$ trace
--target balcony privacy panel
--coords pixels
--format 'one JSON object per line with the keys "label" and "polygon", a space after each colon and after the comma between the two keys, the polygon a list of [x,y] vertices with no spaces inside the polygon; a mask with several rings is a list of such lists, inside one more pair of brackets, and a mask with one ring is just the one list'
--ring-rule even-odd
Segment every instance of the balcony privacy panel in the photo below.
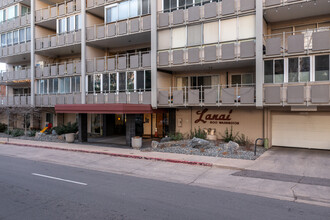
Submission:
{"label": "balcony privacy panel", "polygon": [[39,10],[37,11],[36,12],[36,22],[38,22],[42,20],[42,14],[41,16],[42,12],[43,11]]}
{"label": "balcony privacy panel", "polygon": [[20,101],[21,105],[25,106],[26,104],[27,106],[27,97],[25,96],[21,96],[20,99],[21,97]]}
{"label": "balcony privacy panel", "polygon": [[49,66],[45,66],[43,69],[43,76],[47,76],[46,77],[50,75],[50,67]]}
{"label": "balcony privacy panel", "polygon": [[208,46],[204,48],[204,60],[207,62],[211,61],[215,61],[217,57],[216,52],[216,46]]}
{"label": "balcony privacy panel", "polygon": [[14,23],[15,28],[16,27],[19,27],[21,23],[20,22],[20,18],[18,17],[19,18],[15,18]]}
{"label": "balcony privacy panel", "polygon": [[243,58],[250,58],[255,56],[255,42],[253,41],[245,41],[240,43],[240,57]]}
{"label": "balcony privacy panel", "polygon": [[90,60],[88,61],[87,62],[87,72],[89,73],[93,73],[94,71],[94,60]]}
{"label": "balcony privacy panel", "polygon": [[191,63],[198,63],[200,60],[200,49],[198,48],[190,48],[192,49],[188,49],[188,62]]}
{"label": "balcony privacy panel", "polygon": [[281,38],[279,37],[275,37],[277,38],[270,38],[266,40],[266,55],[277,55],[281,54]]}
{"label": "balcony privacy panel", "polygon": [[97,72],[101,72],[105,71],[105,59],[99,59],[95,62],[97,62]]}
{"label": "balcony privacy panel", "polygon": [[8,97],[8,105],[13,106],[14,104],[14,97]]}
{"label": "balcony privacy panel", "polygon": [[198,6],[194,6],[196,7],[190,7],[188,10],[188,20],[189,22],[196,21],[200,19],[200,7]]}
{"label": "balcony privacy panel", "polygon": [[94,28],[87,28],[87,40],[93,40],[94,38]]}
{"label": "balcony privacy panel", "polygon": [[115,103],[115,93],[109,93],[108,96],[107,103]]}
{"label": "balcony privacy panel", "polygon": [[312,47],[313,51],[328,50],[330,49],[330,31],[324,31],[320,32],[314,32],[312,36]]}
{"label": "balcony privacy panel", "polygon": [[207,18],[212,18],[217,16],[218,4],[215,2],[211,2],[213,3],[206,4],[204,7],[204,17]]}
{"label": "balcony privacy panel", "polygon": [[151,104],[151,92],[143,92],[142,96],[143,98],[143,99],[142,103],[145,104]]}
{"label": "balcony privacy panel", "polygon": [[81,101],[81,94],[75,94],[74,97],[74,104],[82,104]]}
{"label": "balcony privacy panel", "polygon": [[8,55],[13,55],[14,49],[13,48],[15,47],[11,46],[9,47],[8,48]]}
{"label": "balcony privacy panel", "polygon": [[49,19],[50,15],[49,13],[49,9],[47,8],[46,8],[42,10],[42,14],[43,20],[45,20]]}
{"label": "balcony privacy panel", "polygon": [[81,0],[76,0],[76,11],[80,11],[81,9]]}
{"label": "balcony privacy panel", "polygon": [[36,77],[39,78],[41,77],[42,73],[42,69],[39,67],[37,67],[36,70]]}
{"label": "balcony privacy panel", "polygon": [[240,103],[243,104],[253,104],[254,102],[254,87],[243,87],[239,89]]}
{"label": "balcony privacy panel", "polygon": [[311,88],[311,101],[313,104],[316,103],[322,104],[323,103],[329,103],[329,85],[312,85]]}
{"label": "balcony privacy panel", "polygon": [[54,37],[51,37],[51,47],[53,47],[57,46],[57,43],[56,38],[57,40],[56,36],[52,36]]}
{"label": "balcony privacy panel", "polygon": [[14,103],[16,106],[20,105],[20,96],[15,96],[14,99]]}
{"label": "balcony privacy panel", "polygon": [[56,99],[57,101],[56,95],[51,95],[49,96],[50,100],[50,104],[51,106],[55,106],[56,104]]}
{"label": "balcony privacy panel", "polygon": [[173,13],[173,24],[182,24],[184,21],[184,10],[175,10]]}
{"label": "balcony privacy panel", "polygon": [[158,101],[159,105],[166,105],[170,104],[168,102],[169,99],[168,98],[168,91],[159,91],[158,97]]}
{"label": "balcony privacy panel", "polygon": [[234,59],[235,57],[235,44],[233,43],[229,44],[223,44],[221,47],[222,58],[223,60],[227,60]]}
{"label": "balcony privacy panel", "polygon": [[204,103],[207,104],[216,104],[217,100],[217,95],[218,97],[217,92],[218,90],[215,86],[214,88],[206,89],[204,89]]}
{"label": "balcony privacy panel", "polygon": [[36,44],[36,50],[40,50],[42,47],[42,39],[37,39],[35,40]]}
{"label": "balcony privacy panel", "polygon": [[265,103],[268,104],[280,104],[281,102],[281,87],[279,86],[276,86],[272,87],[265,87]]}
{"label": "balcony privacy panel", "polygon": [[152,29],[151,28],[151,16],[146,16],[144,17],[143,18],[143,29],[144,31]]}
{"label": "balcony privacy panel", "polygon": [[72,13],[74,10],[74,2],[72,1],[70,2],[68,2],[67,5],[67,13]]}
{"label": "balcony privacy panel", "polygon": [[287,89],[287,103],[292,104],[303,104],[304,102],[304,86],[302,85],[298,85],[300,86],[288,86]]}
{"label": "balcony privacy panel", "polygon": [[292,35],[288,36],[288,53],[299,53],[304,52],[304,35],[302,34],[298,34],[296,35]]}
{"label": "balcony privacy panel", "polygon": [[234,104],[236,99],[236,88],[222,88],[221,97],[223,98],[221,99],[223,104]]}
{"label": "balcony privacy panel", "polygon": [[100,39],[105,37],[105,28],[102,24],[102,26],[97,26],[97,38]]}
{"label": "balcony privacy panel", "polygon": [[116,68],[115,62],[115,58],[109,58],[107,61],[107,70],[110,71],[117,69]]}
{"label": "balcony privacy panel", "polygon": [[142,66],[145,67],[150,67],[151,65],[151,54],[149,53],[145,54],[143,54],[142,57]]}
{"label": "balcony privacy panel", "polygon": [[59,95],[61,96],[57,96],[57,104],[65,104],[65,95]]}
{"label": "balcony privacy panel", "polygon": [[51,7],[50,11],[51,9],[51,13],[50,15],[53,19],[54,18],[57,16],[57,7]]}
{"label": "balcony privacy panel", "polygon": [[56,70],[58,70],[57,65],[53,65],[52,67],[51,65],[51,75],[54,76],[58,75],[58,71]]}
{"label": "balcony privacy panel", "polygon": [[44,106],[48,106],[49,104],[49,98],[48,100],[49,96],[47,95],[46,95],[42,97],[42,105]]}
{"label": "balcony privacy panel", "polygon": [[137,92],[132,92],[129,94],[130,100],[130,102],[128,103],[133,104],[139,104],[139,93]]}
{"label": "balcony privacy panel", "polygon": [[130,32],[133,33],[138,32],[140,30],[139,26],[140,20],[139,22],[139,18],[135,18],[137,19],[132,19],[130,22]]}
{"label": "balcony privacy panel", "polygon": [[277,5],[281,3],[281,0],[265,0],[265,6],[270,6]]}
{"label": "balcony privacy panel", "polygon": [[66,101],[65,99],[66,102],[64,103],[69,104],[74,104],[74,96],[71,94],[70,94],[66,96]]}
{"label": "balcony privacy panel", "polygon": [[97,5],[101,5],[105,3],[105,0],[97,0]]}
{"label": "balcony privacy panel", "polygon": [[23,26],[24,26],[28,23],[27,19],[27,15],[23,16],[22,16],[20,20],[20,24]]}
{"label": "balcony privacy panel", "polygon": [[87,97],[87,104],[94,104],[94,94],[88,94]]}
{"label": "balcony privacy panel", "polygon": [[19,45],[15,45],[15,54],[19,54],[20,52],[20,45],[18,44]]}
{"label": "balcony privacy panel", "polygon": [[183,105],[183,91],[181,90],[174,90],[173,93],[173,104],[176,105]]}
{"label": "balcony privacy panel", "polygon": [[199,104],[199,89],[189,89],[188,92],[188,104],[190,105],[194,105]]}
{"label": "balcony privacy panel", "polygon": [[235,1],[233,0],[222,0],[222,15],[226,15],[231,14],[235,12]]}
{"label": "balcony privacy panel", "polygon": [[25,70],[21,70],[20,73],[20,78],[22,79],[26,79],[27,77],[27,70],[23,69]]}
{"label": "balcony privacy panel", "polygon": [[68,63],[67,66],[67,74],[72,75],[74,72],[74,64],[72,63]]}
{"label": "balcony privacy panel", "polygon": [[65,15],[66,11],[65,8],[66,10],[66,5],[65,4],[61,4],[60,6],[59,4],[59,14],[60,16]]}
{"label": "balcony privacy panel", "polygon": [[122,35],[127,33],[127,25],[126,21],[122,21],[124,22],[119,22],[118,24],[119,28],[118,29],[119,35]]}
{"label": "balcony privacy panel", "polygon": [[134,55],[130,56],[130,68],[138,68],[139,66],[139,55]]}
{"label": "balcony privacy panel", "polygon": [[116,35],[116,24],[111,24],[107,25],[107,27],[108,37],[112,37]]}
{"label": "balcony privacy panel", "polygon": [[8,53],[7,50],[8,52],[7,48],[3,48],[2,51],[2,56],[7,56]]}
{"label": "balcony privacy panel", "polygon": [[120,92],[118,95],[118,103],[127,103],[127,96],[126,92]]}
{"label": "balcony privacy panel", "polygon": [[76,63],[76,72],[77,74],[81,74],[81,62],[80,61]]}
{"label": "balcony privacy panel", "polygon": [[65,43],[65,35],[59,35],[58,38],[58,44],[59,46],[63,46]]}
{"label": "balcony privacy panel", "polygon": [[179,64],[183,64],[184,62],[184,57],[183,57],[184,55],[184,51],[182,50],[177,50],[173,51],[173,63],[174,65]]}
{"label": "balcony privacy panel", "polygon": [[167,27],[169,24],[169,13],[160,13],[159,16],[159,27]]}
{"label": "balcony privacy panel", "polygon": [[59,75],[64,75],[65,73],[65,69],[66,65],[65,64],[61,64],[60,66],[59,64]]}
{"label": "balcony privacy panel", "polygon": [[94,0],[87,0],[86,7],[89,8],[93,7],[94,5]]}
{"label": "balcony privacy panel", "polygon": [[127,68],[126,61],[126,56],[124,57],[119,57],[118,60],[118,69],[122,70]]}
{"label": "balcony privacy panel", "polygon": [[105,99],[104,94],[100,93],[102,94],[97,94],[96,99],[97,97],[97,104],[104,104],[105,103]]}
{"label": "balcony privacy panel", "polygon": [[70,32],[72,33],[68,33],[66,36],[66,44],[73,44],[74,40],[74,32]]}
{"label": "balcony privacy panel", "polygon": [[169,65],[169,52],[160,52],[159,55],[159,65],[161,66],[165,66]]}

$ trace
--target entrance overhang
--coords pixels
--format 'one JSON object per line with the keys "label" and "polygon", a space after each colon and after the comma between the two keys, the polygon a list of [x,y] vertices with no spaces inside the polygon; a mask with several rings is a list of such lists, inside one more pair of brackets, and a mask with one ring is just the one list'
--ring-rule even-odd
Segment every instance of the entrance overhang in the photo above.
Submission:
{"label": "entrance overhang", "polygon": [[55,112],[58,113],[81,113],[102,114],[137,114],[152,113],[153,111],[152,107],[151,105],[141,104],[67,104],[61,105],[55,105]]}

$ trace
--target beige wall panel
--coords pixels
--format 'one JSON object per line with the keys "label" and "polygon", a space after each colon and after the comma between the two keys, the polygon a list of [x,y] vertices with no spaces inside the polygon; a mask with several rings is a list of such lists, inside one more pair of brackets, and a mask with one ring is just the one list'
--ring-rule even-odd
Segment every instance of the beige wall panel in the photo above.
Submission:
{"label": "beige wall panel", "polygon": [[176,28],[172,29],[172,48],[176,48],[185,47],[187,42],[186,43],[187,38],[186,34],[186,27],[179,27],[181,28]]}
{"label": "beige wall panel", "polygon": [[166,88],[171,87],[172,75],[170,74],[158,71],[157,77],[158,83],[158,88]]}
{"label": "beige wall panel", "polygon": [[76,122],[76,114],[64,114],[64,124],[66,124],[70,122],[72,123]]}
{"label": "beige wall panel", "polygon": [[217,43],[219,40],[219,22],[217,21],[215,22],[205,23],[204,26],[204,31],[203,35],[204,39],[204,44],[206,44]]}
{"label": "beige wall panel", "polygon": [[86,46],[86,58],[88,59],[92,59],[96,58],[103,57],[106,55],[106,52],[100,49],[88,46]]}
{"label": "beige wall panel", "polygon": [[86,16],[86,27],[88,27],[92,26],[96,24],[101,24],[103,23],[104,25],[104,20],[95,16],[91,14],[87,13]]}
{"label": "beige wall panel", "polygon": [[255,19],[255,15],[249,15],[251,16],[247,16],[239,17],[239,39],[255,38],[255,34],[256,26],[255,28],[256,23]]}
{"label": "beige wall panel", "polygon": [[233,19],[221,20],[221,40],[222,41],[231,41],[236,40],[237,36],[237,19],[235,18],[231,18]]}
{"label": "beige wall panel", "polygon": [[157,11],[162,11],[162,6],[163,2],[162,4],[163,0],[157,0]]}
{"label": "beige wall panel", "polygon": [[171,46],[171,30],[169,29],[167,30],[163,30],[158,32],[158,50],[160,50],[169,49]]}
{"label": "beige wall panel", "polygon": [[43,9],[43,8],[47,8],[49,5],[46,3],[42,1],[38,0],[35,1],[35,6],[36,10]]}
{"label": "beige wall panel", "polygon": [[35,31],[36,39],[39,38],[45,37],[49,35],[55,35],[56,33],[56,32],[39,26],[36,26]]}

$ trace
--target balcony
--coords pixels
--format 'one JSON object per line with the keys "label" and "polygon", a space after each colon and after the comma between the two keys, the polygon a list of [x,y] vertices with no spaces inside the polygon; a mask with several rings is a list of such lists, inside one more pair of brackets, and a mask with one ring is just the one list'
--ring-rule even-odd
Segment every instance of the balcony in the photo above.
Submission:
{"label": "balcony", "polygon": [[80,12],[81,6],[81,1],[79,0],[75,0],[77,1],[72,1],[68,2],[58,3],[54,5],[49,6],[46,8],[40,9],[36,11],[36,23],[41,26],[48,28],[52,28],[56,27],[56,20],[57,18]]}
{"label": "balcony", "polygon": [[30,5],[30,0],[1,0],[0,3],[0,9],[4,8],[17,3],[24,3],[26,5]]}
{"label": "balcony", "polygon": [[330,97],[329,93],[330,89],[330,82],[309,82],[307,83],[294,83],[288,84],[290,83],[282,84],[264,84],[264,105],[269,106],[306,106],[306,107],[315,105],[318,106],[326,105],[330,105]]}
{"label": "balcony", "polygon": [[15,18],[5,21],[1,23],[0,24],[0,32],[5,32],[10,31],[14,29],[16,29],[30,25],[31,22],[30,21],[31,17],[30,14],[26,14],[23,16],[19,16]]}
{"label": "balcony", "polygon": [[158,12],[158,28],[168,28],[169,26],[173,26],[191,23],[201,21],[217,18],[236,15],[244,13],[248,13],[255,10],[255,0],[223,0],[219,3],[215,2],[210,3],[200,6],[193,6],[189,5],[185,6],[178,10],[173,10],[169,9],[170,12]]}
{"label": "balcony", "polygon": [[303,54],[308,54],[324,52],[330,51],[330,27],[323,27],[325,28],[314,29],[310,29],[305,31],[295,32],[284,32],[281,34],[265,35],[264,39],[266,47],[266,52],[265,57],[274,57],[281,56],[281,57],[290,55]]}
{"label": "balcony", "polygon": [[44,37],[36,39],[36,45],[35,49],[38,54],[50,57],[53,57],[63,55],[76,54],[80,53],[81,49],[80,43],[81,41],[81,31],[72,31],[74,32],[70,32],[63,34],[59,34],[51,35]]}
{"label": "balcony", "polygon": [[234,87],[230,87],[226,85],[203,86],[195,87],[176,87],[164,88],[158,89],[158,107],[191,106],[255,106],[255,88],[254,84],[247,84]]}
{"label": "balcony", "polygon": [[[206,64],[202,65],[208,68],[211,66],[215,68],[227,68],[233,66],[237,67],[241,65],[252,65],[254,61],[255,57],[255,40],[248,40],[246,41],[240,41],[221,43],[209,45],[205,45],[194,47],[182,48],[163,51],[158,51],[158,67],[165,69],[175,69],[177,70],[184,69],[188,66],[202,67],[200,64]],[[238,64],[237,61],[241,61]]]}
{"label": "balcony", "polygon": [[31,76],[31,72],[30,68],[23,68],[15,71],[11,71],[3,72],[3,74],[1,80],[1,84],[2,82],[6,82],[6,85],[12,84],[12,83],[16,84],[22,82],[26,83],[28,79],[29,81]]}
{"label": "balcony", "polygon": [[18,96],[13,96],[1,97],[0,100],[0,107],[27,107],[31,105],[31,96],[25,95],[16,95]]}
{"label": "balcony", "polygon": [[330,4],[328,0],[263,0],[264,13],[264,17],[266,21],[271,22],[276,22],[285,21],[303,18],[319,16],[329,14],[330,8]]}
{"label": "balcony", "polygon": [[22,43],[10,46],[8,46],[0,48],[0,62],[7,63],[12,63],[25,62],[30,60],[30,56],[31,44],[30,42],[25,42],[27,43]]}
{"label": "balcony", "polygon": [[151,103],[151,91],[145,90],[125,90],[121,91],[115,90],[117,91],[110,91],[110,93],[100,93],[88,94],[86,98],[87,102],[87,104],[146,104],[150,105]]}
{"label": "balcony", "polygon": [[43,78],[52,77],[65,76],[80,75],[81,73],[81,64],[80,60],[76,61],[66,62],[61,63],[49,64],[42,66],[37,66],[36,69],[36,78]]}
{"label": "balcony", "polygon": [[148,43],[151,41],[150,31],[151,29],[151,15],[147,15],[124,20],[111,23],[107,24],[101,24],[95,25],[86,29],[87,35],[87,40],[88,44],[100,47],[104,47],[111,48],[127,46]]}

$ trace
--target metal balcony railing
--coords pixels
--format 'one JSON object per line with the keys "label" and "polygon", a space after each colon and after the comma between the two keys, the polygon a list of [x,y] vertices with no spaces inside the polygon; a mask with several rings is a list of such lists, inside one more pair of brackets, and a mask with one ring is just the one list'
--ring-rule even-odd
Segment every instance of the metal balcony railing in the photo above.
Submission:
{"label": "metal balcony railing", "polygon": [[81,41],[81,32],[79,29],[78,31],[74,31],[61,34],[48,35],[48,36],[36,39],[36,50],[43,50],[55,48],[59,47],[68,46],[76,44],[79,44]]}
{"label": "metal balcony railing", "polygon": [[58,17],[65,16],[69,14],[71,14],[79,12],[81,9],[81,0],[75,0],[71,1],[65,1],[62,3],[58,3],[54,5],[51,5],[46,8],[40,9],[36,11],[36,18],[35,16],[36,22],[40,22],[58,18]]}
{"label": "metal balcony railing", "polygon": [[80,75],[81,73],[81,64],[80,60],[77,60],[73,61],[63,62],[61,63],[47,64],[43,66],[37,66],[36,69],[36,78],[48,77],[65,76]]}
{"label": "metal balcony railing", "polygon": [[10,5],[18,3],[24,1],[22,0],[1,0],[0,3],[0,9],[10,6]]}
{"label": "metal balcony railing", "polygon": [[143,32],[150,31],[151,27],[151,15],[146,15],[144,16],[136,17],[111,23],[105,24],[98,24],[91,27],[87,27],[86,29],[87,35],[87,41],[91,41],[103,39],[112,38],[125,35],[133,34]]}
{"label": "metal balcony railing", "polygon": [[255,84],[242,84],[240,85],[229,85],[231,86],[223,85],[201,86],[170,87],[168,88],[162,88],[158,89],[158,105],[161,106],[220,106],[224,105],[233,106],[244,105],[248,106],[251,105],[255,105]]}
{"label": "metal balcony railing", "polygon": [[29,95],[16,95],[14,96],[8,96],[0,97],[0,107],[8,107],[6,106],[15,107],[27,106],[31,105],[31,96]]}
{"label": "metal balcony railing", "polygon": [[28,25],[32,22],[30,22],[31,17],[30,13],[28,13],[22,16],[19,16],[9,20],[4,21],[0,23],[0,32],[7,32],[14,29],[20,29],[18,28],[23,27]]}
{"label": "metal balcony railing", "polygon": [[[86,3],[86,8],[89,9],[96,7],[99,7],[113,3],[117,3],[121,1],[119,0],[87,0]],[[148,1],[148,5],[150,5],[149,3]]]}
{"label": "metal balcony railing", "polygon": [[30,53],[31,47],[31,43],[29,42],[24,42],[26,43],[21,43],[10,46],[8,46],[0,48],[0,58],[3,57],[7,57],[21,54]]}
{"label": "metal balcony railing", "polygon": [[294,4],[302,4],[300,3],[315,1],[313,0],[263,0],[263,4],[264,8],[269,8],[282,6],[286,6]]}
{"label": "metal balcony railing", "polygon": [[330,82],[318,82],[296,83],[272,84],[264,84],[264,105],[287,106],[293,106],[295,105],[300,106],[323,105],[330,105],[330,96],[329,92],[330,88]]}
{"label": "metal balcony railing", "polygon": [[168,66],[187,65],[207,63],[224,62],[232,61],[234,60],[239,61],[237,60],[251,59],[255,58],[255,39],[247,39],[247,40],[218,43],[217,44],[203,45],[191,47],[179,48],[168,50],[158,51],[158,66]]}
{"label": "metal balcony railing", "polygon": [[13,71],[7,71],[2,73],[1,81],[12,81],[25,80],[30,79],[31,75],[31,72],[30,67],[25,67],[27,68],[23,68]]}
{"label": "metal balcony railing", "polygon": [[330,27],[323,27],[316,29],[309,29],[301,31],[279,33],[279,34],[264,35],[264,44],[266,48],[265,55],[268,56],[283,56],[291,54],[297,54],[301,53],[303,54],[307,54],[315,52],[330,51]]}

